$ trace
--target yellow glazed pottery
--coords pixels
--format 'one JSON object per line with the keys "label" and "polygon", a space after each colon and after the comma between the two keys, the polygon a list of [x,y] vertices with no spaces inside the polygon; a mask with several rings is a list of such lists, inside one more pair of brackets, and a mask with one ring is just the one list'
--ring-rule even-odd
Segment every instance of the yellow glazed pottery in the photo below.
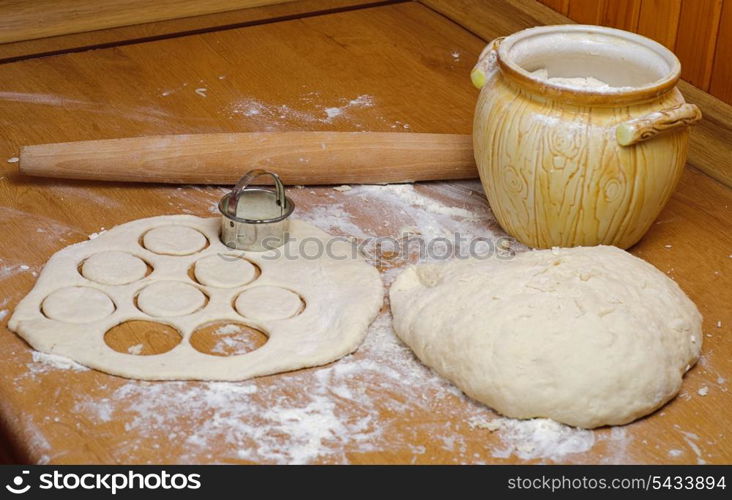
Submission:
{"label": "yellow glazed pottery", "polygon": [[[503,229],[530,247],[610,245],[626,248],[639,241],[669,199],[681,175],[687,155],[688,125],[702,117],[697,107],[686,103],[676,86],[681,66],[674,54],[660,44],[636,34],[600,26],[562,25],[528,29],[489,43],[472,73],[473,82],[481,91],[475,112],[473,136],[476,163],[490,204]],[[596,89],[552,82],[531,73],[544,69],[550,78],[592,77],[610,85]]]}

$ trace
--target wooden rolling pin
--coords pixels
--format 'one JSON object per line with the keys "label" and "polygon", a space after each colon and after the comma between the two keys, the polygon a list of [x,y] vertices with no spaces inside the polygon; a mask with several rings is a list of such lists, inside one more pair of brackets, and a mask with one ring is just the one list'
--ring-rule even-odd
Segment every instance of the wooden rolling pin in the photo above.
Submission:
{"label": "wooden rolling pin", "polygon": [[20,156],[20,171],[26,175],[93,180],[198,184],[234,184],[246,172],[255,168],[264,168],[278,173],[286,184],[302,185],[315,184],[386,183],[446,179],[477,178],[470,135],[361,132],[273,132],[269,133],[228,133],[154,136],[23,146]]}

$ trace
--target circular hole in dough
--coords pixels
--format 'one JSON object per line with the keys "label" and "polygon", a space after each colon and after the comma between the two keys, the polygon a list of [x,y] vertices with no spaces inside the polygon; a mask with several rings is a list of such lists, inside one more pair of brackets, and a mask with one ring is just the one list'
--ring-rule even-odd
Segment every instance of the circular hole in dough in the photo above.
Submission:
{"label": "circular hole in dough", "polygon": [[194,331],[190,339],[190,344],[198,351],[205,354],[220,356],[231,356],[242,355],[262,347],[268,340],[267,335],[263,332],[241,323],[226,321],[219,321],[206,324]]}
{"label": "circular hole in dough", "polygon": [[138,294],[136,298],[137,305],[140,310],[152,316],[161,317],[180,316],[190,314],[203,308],[208,303],[208,297],[201,291],[193,285],[177,281],[157,281],[143,288]]}
{"label": "circular hole in dough", "polygon": [[231,288],[248,284],[258,277],[260,273],[258,267],[247,260],[239,256],[228,254],[215,254],[200,259],[195,263],[193,272],[195,280],[202,285],[225,288]]}
{"label": "circular hole in dough", "polygon": [[175,348],[182,340],[182,335],[173,327],[159,323],[141,320],[131,320],[122,323],[112,328],[105,333],[104,338],[106,344],[115,351],[126,354],[139,355],[149,355],[162,354]]}
{"label": "circular hole in dough", "polygon": [[82,286],[60,288],[48,295],[44,300],[41,307],[43,314],[50,319],[71,323],[89,323],[103,319],[115,311],[115,306],[111,298],[103,292],[95,288]]}
{"label": "circular hole in dough", "polygon": [[89,257],[82,263],[80,271],[85,278],[98,283],[108,285],[122,285],[137,281],[148,275],[151,269],[145,261],[127,252],[115,251],[105,251],[93,255]]}
{"label": "circular hole in dough", "polygon": [[190,227],[181,225],[168,225],[158,227],[150,230],[145,233],[142,239],[142,246],[148,250],[157,254],[181,256],[182,255],[189,255],[200,251],[206,247],[208,243],[207,238],[199,231]]}
{"label": "circular hole in dough", "polygon": [[283,319],[290,318],[302,312],[304,308],[304,302],[298,294],[284,288],[273,286],[260,286],[245,290],[237,297],[234,304],[238,313],[247,318],[260,321]]}

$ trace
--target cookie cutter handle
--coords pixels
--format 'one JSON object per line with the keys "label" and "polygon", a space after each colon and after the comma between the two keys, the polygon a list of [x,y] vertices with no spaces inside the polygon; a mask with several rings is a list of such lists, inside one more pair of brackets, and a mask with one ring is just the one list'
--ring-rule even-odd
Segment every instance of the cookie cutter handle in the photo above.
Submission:
{"label": "cookie cutter handle", "polygon": [[270,176],[273,180],[275,188],[275,202],[280,208],[280,216],[284,215],[287,208],[287,199],[285,195],[285,188],[279,176],[275,173],[261,169],[255,169],[250,171],[241,178],[232,190],[227,202],[226,210],[226,214],[233,218],[237,218],[237,212],[240,198],[244,190],[257,178],[265,175]]}

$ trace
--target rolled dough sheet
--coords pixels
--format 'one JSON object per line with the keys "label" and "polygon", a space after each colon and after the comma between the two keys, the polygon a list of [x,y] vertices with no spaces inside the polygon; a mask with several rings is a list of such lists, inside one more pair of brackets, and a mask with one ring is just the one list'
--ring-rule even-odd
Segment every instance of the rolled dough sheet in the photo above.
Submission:
{"label": "rolled dough sheet", "polygon": [[[218,240],[220,219],[177,215],[139,219],[113,228],[94,239],[70,246],[52,255],[31,291],[17,306],[8,326],[39,351],[65,356],[91,368],[130,378],[154,380],[189,379],[234,381],[329,363],[356,350],[383,304],[383,287],[377,270],[359,256],[353,257],[350,244],[341,240],[330,241],[330,252],[313,258],[309,249],[306,257],[299,253],[303,242],[328,242],[330,235],[302,221],[291,220],[289,243],[278,249],[260,253],[231,250]],[[146,356],[117,352],[104,343],[104,335],[112,327],[131,320],[159,322],[177,329],[183,341],[167,353]],[[245,354],[225,357],[201,353],[192,347],[188,339],[199,327],[218,321],[240,322],[264,332],[269,338],[263,347]],[[130,282],[115,268],[116,263],[128,269]],[[147,276],[137,259],[153,269]],[[225,276],[228,270],[237,276]]]}

